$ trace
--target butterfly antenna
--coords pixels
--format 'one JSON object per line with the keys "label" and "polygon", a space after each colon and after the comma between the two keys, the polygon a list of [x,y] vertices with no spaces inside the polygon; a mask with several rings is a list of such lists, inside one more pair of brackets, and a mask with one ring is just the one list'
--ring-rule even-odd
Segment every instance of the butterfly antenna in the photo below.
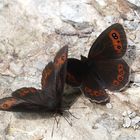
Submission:
{"label": "butterfly antenna", "polygon": [[78,118],[75,116],[68,110],[68,113],[73,117],[76,119],[81,119],[79,118]]}
{"label": "butterfly antenna", "polygon": [[[82,94],[84,95],[84,93],[82,89],[82,87],[79,88]],[[82,97],[82,99],[83,99],[83,98]]]}
{"label": "butterfly antenna", "polygon": [[56,118],[57,125],[57,129],[58,127],[58,125],[61,117],[59,115],[59,119],[57,120]]}
{"label": "butterfly antenna", "polygon": [[57,123],[56,114],[54,114],[54,120],[52,130],[51,137],[53,137],[54,128],[55,124],[55,120]]}
{"label": "butterfly antenna", "polygon": [[72,126],[72,123],[70,122],[69,121],[66,117],[62,115],[65,120],[67,121],[70,126]]}

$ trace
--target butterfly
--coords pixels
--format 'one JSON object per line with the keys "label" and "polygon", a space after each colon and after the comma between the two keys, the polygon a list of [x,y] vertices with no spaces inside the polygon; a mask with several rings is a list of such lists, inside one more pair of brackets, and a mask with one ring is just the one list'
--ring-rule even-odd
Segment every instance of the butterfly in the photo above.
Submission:
{"label": "butterfly", "polygon": [[73,58],[68,58],[66,83],[74,87],[80,87],[80,88],[86,97],[87,97],[93,102],[104,104],[110,101],[110,98],[106,91],[106,89],[113,91],[120,90],[128,83],[129,79],[129,75],[130,69],[128,65],[123,59],[122,57],[123,57],[126,51],[127,47],[127,42],[126,35],[124,29],[122,25],[118,23],[116,23],[107,28],[105,31],[103,31],[95,41],[91,47],[88,54],[88,57],[81,56],[81,60],[80,60]]}
{"label": "butterfly", "polygon": [[31,87],[25,87],[18,89],[12,93],[12,97],[8,97],[1,99],[0,100],[0,110],[8,111],[23,112],[51,112],[55,113],[62,114],[64,108],[69,108],[73,102],[76,98],[78,94],[72,93],[75,95],[69,95],[63,94],[64,87],[66,74],[67,64],[68,46],[64,46],[64,47],[60,49],[57,53],[55,59],[54,57],[54,62],[49,62],[44,69],[42,73],[42,77],[41,81],[42,89],[38,89]]}

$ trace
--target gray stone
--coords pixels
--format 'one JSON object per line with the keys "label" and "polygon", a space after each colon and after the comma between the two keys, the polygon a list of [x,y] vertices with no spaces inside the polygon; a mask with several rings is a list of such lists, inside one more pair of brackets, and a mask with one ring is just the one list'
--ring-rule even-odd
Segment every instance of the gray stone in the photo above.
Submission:
{"label": "gray stone", "polygon": [[131,123],[131,119],[128,117],[124,117],[124,120],[123,127],[127,128],[130,127]]}
{"label": "gray stone", "polygon": [[136,140],[136,137],[132,136],[131,135],[126,133],[123,133],[119,135],[116,140]]}
{"label": "gray stone", "polygon": [[113,107],[111,103],[107,103],[106,106],[109,110],[110,109]]}
{"label": "gray stone", "polygon": [[140,117],[138,116],[137,116],[131,120],[131,126],[133,127],[137,125],[140,121]]}
{"label": "gray stone", "polygon": [[130,119],[134,118],[136,116],[136,112],[132,112],[132,113],[128,115]]}
{"label": "gray stone", "polygon": [[139,7],[140,5],[140,1],[138,0],[127,0],[130,2],[135,5]]}
{"label": "gray stone", "polygon": [[122,114],[122,116],[126,117],[127,115],[127,111],[124,111]]}

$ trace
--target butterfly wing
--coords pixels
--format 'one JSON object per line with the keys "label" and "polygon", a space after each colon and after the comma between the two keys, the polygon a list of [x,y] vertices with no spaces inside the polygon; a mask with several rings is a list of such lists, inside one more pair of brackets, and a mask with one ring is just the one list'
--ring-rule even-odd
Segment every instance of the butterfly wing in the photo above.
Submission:
{"label": "butterfly wing", "polygon": [[126,35],[124,29],[122,25],[118,23],[117,23],[115,24],[114,24],[109,27],[99,35],[99,36],[93,44],[89,52],[88,58],[91,59],[97,59],[95,60],[100,59],[114,59],[121,58],[125,53],[127,48],[127,44]]}
{"label": "butterfly wing", "polygon": [[54,69],[54,65],[52,62],[48,63],[48,66],[47,64],[42,73],[41,86],[42,84],[42,90],[46,90],[48,88],[52,88],[49,90],[53,89],[51,90],[55,89],[56,82],[55,84],[56,81],[54,80],[55,74]]}
{"label": "butterfly wing", "polygon": [[89,73],[88,73],[86,77],[82,83],[81,88],[85,96],[91,100],[92,102],[101,103],[99,104],[104,104],[110,101],[110,97],[109,96],[106,92],[103,86],[102,85],[101,81],[97,75],[95,74],[97,73],[91,72]]}
{"label": "butterfly wing", "polygon": [[[65,63],[67,57],[64,58],[64,55],[68,56],[67,55],[67,47],[63,47],[57,54],[55,58],[54,63],[50,62],[45,68],[43,71],[42,78],[42,89],[44,90],[40,90],[33,88],[23,88],[19,89],[12,93],[12,96],[18,98],[22,99],[30,103],[37,104],[35,105],[40,105],[48,107],[49,110],[51,110],[55,109],[59,101],[57,96],[58,92],[62,91],[63,89],[65,74],[64,70],[63,72],[64,67],[66,67],[64,63]],[[62,71],[64,75],[60,74],[60,71],[62,74]],[[63,69],[62,68],[63,65]]]}
{"label": "butterfly wing", "polygon": [[18,89],[12,93],[12,96],[16,98],[18,98],[30,103],[39,105],[43,105],[44,104],[43,99],[44,101],[44,96],[41,95],[44,95],[43,91],[37,89],[32,87],[28,87],[27,89],[27,87],[23,87],[23,88]]}
{"label": "butterfly wing", "polygon": [[78,88],[74,88],[70,87],[71,89],[70,88],[70,93],[65,93],[63,94],[62,105],[63,108],[68,109],[73,105],[81,94],[80,89]]}
{"label": "butterfly wing", "polygon": [[115,60],[99,61],[95,62],[95,65],[92,67],[95,67],[98,74],[104,83],[104,85],[107,89],[112,90],[121,90],[129,81],[129,77],[130,69],[127,63],[122,59],[115,59]]}
{"label": "butterfly wing", "polygon": [[[28,111],[32,112],[43,111],[52,111],[56,109],[62,98],[61,95],[63,91],[65,79],[66,71],[66,64],[67,58],[68,48],[69,47],[65,46],[58,52],[55,58],[54,63],[50,62],[45,68],[43,71],[42,76],[42,89],[44,90],[39,90],[31,87],[27,88],[28,87],[24,87],[13,92],[12,95],[14,97],[11,97],[0,99],[0,110],[15,111],[23,111],[28,112]],[[58,97],[59,93],[61,98]]]}
{"label": "butterfly wing", "polygon": [[57,82],[56,87],[56,91],[57,99],[59,99],[60,103],[62,99],[62,95],[63,93],[64,87],[66,76],[67,62],[68,50],[68,46],[64,46],[56,55],[55,59],[54,60],[54,64],[56,76],[56,84]]}
{"label": "butterfly wing", "polygon": [[13,110],[14,107],[17,106],[22,103],[22,100],[19,99],[19,100],[13,97],[8,97],[0,99],[0,110],[9,110],[7,111]]}
{"label": "butterfly wing", "polygon": [[74,87],[78,87],[80,86],[83,79],[83,76],[86,70],[86,67],[83,62],[77,59],[71,58],[69,58],[68,61],[67,66],[67,70],[66,83]]}
{"label": "butterfly wing", "polygon": [[26,102],[23,100],[13,97],[5,97],[7,98],[0,99],[0,110],[7,111],[22,112],[35,112],[39,111],[39,113],[41,108],[38,106],[34,104],[27,102]]}
{"label": "butterfly wing", "polygon": [[[12,93],[12,96],[23,100],[29,103],[31,103],[37,105],[41,105],[42,107],[45,106],[47,111],[47,107],[49,111],[50,110],[53,109],[56,105],[55,101],[54,100],[56,92],[56,83],[55,74],[54,65],[51,61],[45,68],[43,71],[42,76],[43,78],[44,76],[44,80],[42,77],[42,89],[44,90],[39,90],[31,87],[27,88],[28,87],[24,87],[20,89],[19,89]],[[46,78],[46,82],[45,80]]]}
{"label": "butterfly wing", "polygon": [[[68,48],[69,47],[65,46],[64,47],[60,49],[57,53],[55,58],[54,59],[54,63],[50,62],[44,69],[42,73],[41,86],[42,84],[42,90],[47,90],[48,88],[50,92],[51,90],[53,94],[54,93],[57,92],[53,90],[55,90],[58,83],[56,83],[56,79],[58,79],[60,71],[62,71],[62,69],[66,69],[61,67],[66,67],[66,63],[65,65],[63,65],[67,59]],[[64,75],[64,77],[63,80],[65,77]],[[65,75],[65,72],[64,73]]]}

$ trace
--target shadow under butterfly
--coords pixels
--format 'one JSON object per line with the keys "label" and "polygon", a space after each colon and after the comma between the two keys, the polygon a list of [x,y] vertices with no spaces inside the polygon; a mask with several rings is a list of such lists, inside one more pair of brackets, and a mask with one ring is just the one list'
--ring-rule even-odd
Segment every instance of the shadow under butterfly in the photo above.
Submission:
{"label": "shadow under butterfly", "polygon": [[68,46],[64,46],[64,47],[60,49],[57,53],[55,59],[54,57],[54,62],[50,62],[44,69],[42,73],[42,77],[41,81],[42,89],[38,89],[31,87],[24,87],[17,90],[12,93],[12,97],[8,97],[1,99],[0,100],[0,110],[6,111],[23,112],[48,112],[57,113],[61,115],[62,115],[65,109],[69,109],[79,95],[79,93],[74,94],[76,93],[70,94],[68,95],[63,93],[65,81],[66,74],[67,64]]}
{"label": "shadow under butterfly", "polygon": [[127,84],[129,81],[129,77],[130,69],[128,65],[123,59],[122,57],[123,57],[126,51],[127,47],[127,42],[126,35],[124,29],[121,24],[117,23],[116,23],[107,28],[105,31],[103,31],[95,41],[91,47],[87,58],[83,56],[81,56],[81,60],[80,60],[73,58],[69,58],[68,60],[67,73],[66,83],[74,87],[80,87],[80,88],[86,97],[88,97],[91,101],[102,104],[105,104],[110,101],[110,98],[105,89],[112,90],[110,91],[115,91],[123,89]]}

